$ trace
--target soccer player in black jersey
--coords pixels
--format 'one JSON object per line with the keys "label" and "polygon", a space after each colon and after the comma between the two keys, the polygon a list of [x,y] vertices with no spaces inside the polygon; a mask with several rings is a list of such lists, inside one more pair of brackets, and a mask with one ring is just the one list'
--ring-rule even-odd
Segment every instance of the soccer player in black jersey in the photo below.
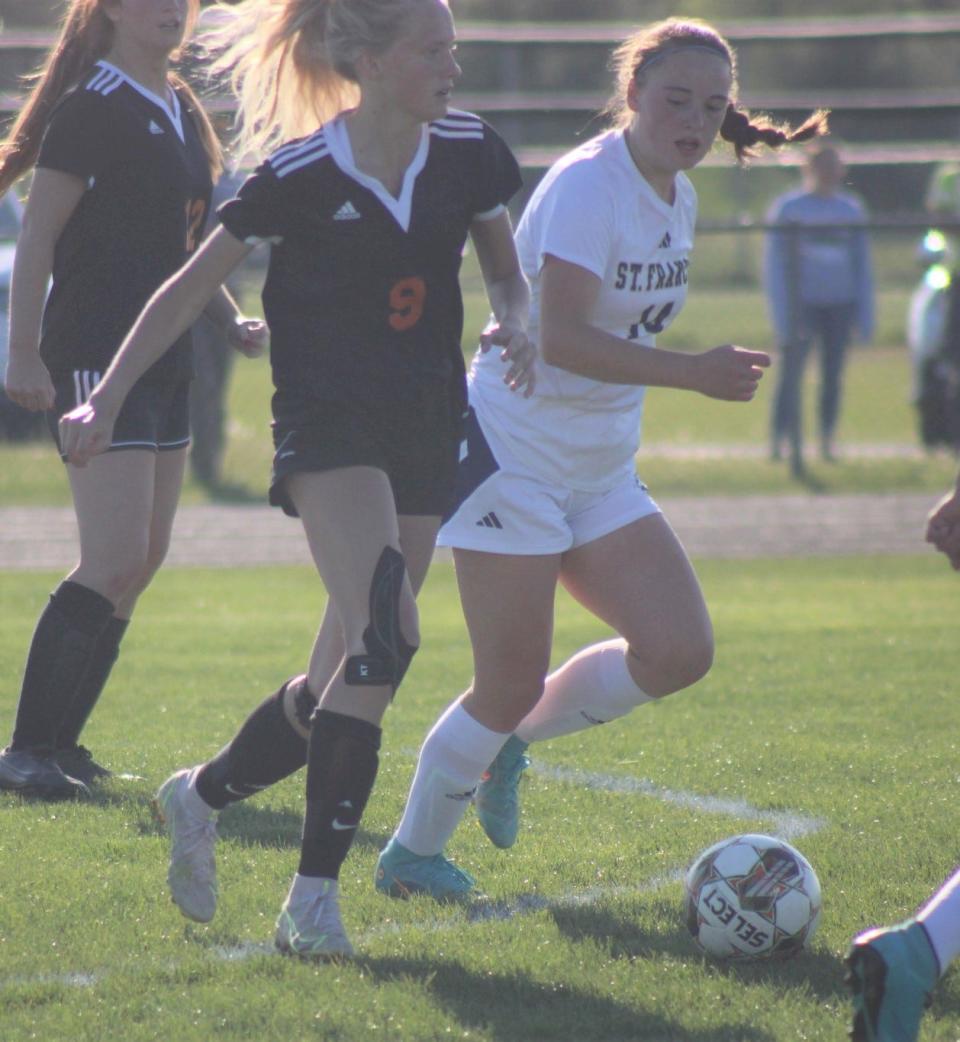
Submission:
{"label": "soccer player in black jersey", "polygon": [[[169,62],[198,12],[197,0],[74,0],[67,10],[60,38],[0,154],[0,196],[23,173],[36,166],[16,256],[11,303],[11,331],[5,389],[10,399],[31,410],[46,410],[55,434],[57,417],[86,399],[147,299],[194,249],[208,209],[212,176],[221,166],[216,139],[190,88],[169,71]],[[54,798],[82,794],[85,783],[107,774],[77,739],[106,682],[135,603],[164,559],[180,489],[188,441],[187,386],[190,374],[190,335],[183,335],[138,383],[118,418],[109,452],[88,468],[68,467],[80,537],[80,561],[54,592],[37,625],[26,666],[11,745],[0,753],[0,788]],[[219,293],[206,310],[239,347],[255,334],[256,325],[242,322],[230,297]]]}
{"label": "soccer player in black jersey", "polygon": [[420,643],[415,597],[431,560],[440,518],[451,501],[465,401],[461,340],[463,315],[458,276],[465,239],[472,236],[496,322],[486,337],[503,348],[505,381],[528,392],[532,352],[525,333],[529,291],[519,266],[505,205],[521,184],[516,162],[495,131],[474,115],[447,109],[458,71],[452,18],[444,0],[248,0],[230,9],[218,34],[241,104],[241,147],[270,145],[312,129],[277,148],[219,214],[223,225],[153,299],[88,402],[61,420],[64,450],[81,465],[106,444],[124,396],[140,373],[160,356],[172,333],[189,327],[209,296],[258,241],[273,244],[263,297],[271,339],[275,449],[271,502],[300,517],[330,601],[305,675],[292,678],[254,712],[228,746],[207,763],[171,776],[157,795],[174,842],[168,879],[175,902],[191,919],[209,921],[216,906],[213,818],[218,810],[308,765],[306,810],[300,866],[277,923],[276,945],[284,951],[321,959],[353,951],[340,920],[337,879],[375,780],[382,717]]}

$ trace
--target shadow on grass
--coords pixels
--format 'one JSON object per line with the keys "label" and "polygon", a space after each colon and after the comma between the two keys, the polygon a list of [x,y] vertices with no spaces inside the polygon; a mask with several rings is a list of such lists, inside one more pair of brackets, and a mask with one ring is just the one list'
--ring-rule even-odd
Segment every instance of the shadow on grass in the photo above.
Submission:
{"label": "shadow on grass", "polygon": [[622,914],[615,914],[598,907],[558,908],[551,912],[559,930],[572,942],[588,938],[606,946],[614,958],[632,958],[662,955],[679,960],[700,959],[720,974],[734,978],[744,985],[772,985],[779,989],[796,988],[814,994],[819,1001],[846,1001],[847,994],[843,981],[845,970],[842,960],[831,953],[817,950],[803,952],[791,960],[747,962],[718,962],[699,954],[691,938],[682,925],[680,911],[674,902],[659,900],[645,906],[660,920],[675,920],[679,928],[667,934],[645,930]]}
{"label": "shadow on grass", "polygon": [[[228,841],[243,847],[260,846],[278,850],[299,849],[301,845],[302,815],[291,811],[258,806],[254,803],[244,802],[235,804],[222,813],[218,825],[218,833],[222,841]],[[356,850],[368,849],[378,852],[385,846],[390,834],[370,832],[361,827],[357,830],[351,849]]]}
{"label": "shadow on grass", "polygon": [[579,1042],[637,1042],[641,1040],[700,1042],[773,1042],[774,1036],[751,1025],[735,1023],[694,1031],[660,1014],[636,1009],[585,989],[533,981],[521,973],[495,974],[485,970],[473,971],[459,963],[445,963],[432,959],[383,958],[360,960],[360,965],[381,983],[413,982],[452,1015],[465,1032],[481,1032],[487,1037],[504,1042],[556,1042],[557,1038],[575,1039]]}
{"label": "shadow on grass", "polygon": [[[302,815],[292,811],[258,806],[253,803],[245,802],[231,805],[219,816],[217,831],[219,841],[247,848],[258,847],[276,850],[299,850],[301,845]],[[87,802],[102,805],[126,806],[141,835],[166,835],[166,828],[157,816],[150,797],[145,798],[142,793],[125,793],[99,788]],[[387,843],[390,834],[371,832],[361,828],[356,833],[351,849],[368,850],[378,853]]]}

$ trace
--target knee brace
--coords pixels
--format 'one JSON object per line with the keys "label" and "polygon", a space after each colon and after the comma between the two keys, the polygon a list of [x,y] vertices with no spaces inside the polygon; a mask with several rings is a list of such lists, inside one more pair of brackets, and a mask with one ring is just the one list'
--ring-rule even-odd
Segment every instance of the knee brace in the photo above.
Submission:
{"label": "knee brace", "polygon": [[390,684],[395,692],[403,678],[417,649],[417,645],[410,645],[401,633],[399,609],[405,571],[405,562],[402,554],[388,545],[383,551],[374,572],[370,592],[370,623],[363,633],[363,639],[367,654],[347,657],[344,682],[351,685],[366,686],[379,686]]}
{"label": "knee brace", "polygon": [[317,699],[309,689],[305,677],[299,677],[290,681],[288,685],[291,690],[293,715],[297,723],[304,731],[309,732],[313,715],[318,705]]}

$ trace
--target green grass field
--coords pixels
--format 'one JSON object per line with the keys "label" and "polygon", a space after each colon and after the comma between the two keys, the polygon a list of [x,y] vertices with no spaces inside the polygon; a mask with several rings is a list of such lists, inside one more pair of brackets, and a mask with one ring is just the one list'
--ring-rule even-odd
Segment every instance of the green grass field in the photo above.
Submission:
{"label": "green grass field", "polygon": [[[775,371],[769,372],[755,401],[747,405],[717,402],[698,395],[656,388],[648,391],[643,444],[638,461],[639,472],[658,495],[797,491],[797,484],[786,467],[749,454],[765,448]],[[851,350],[838,442],[849,454],[839,465],[822,465],[811,451],[809,485],[822,492],[938,491],[952,479],[955,462],[942,453],[920,458],[864,458],[856,447],[878,443],[917,446],[915,410],[910,402],[910,373],[906,350],[902,345],[906,293],[890,291],[880,296],[877,345]],[[231,382],[225,480],[237,495],[263,499],[272,452],[269,430],[271,386],[268,363],[238,359]],[[770,335],[762,298],[756,292],[704,291],[692,294],[686,312],[661,340],[663,346],[701,350],[725,341],[767,349]],[[60,464],[47,441],[20,446],[0,443],[0,504],[69,503],[69,493]],[[466,274],[468,312],[464,348],[467,353],[486,315],[474,274]],[[708,444],[725,446],[729,455],[721,459],[663,457],[663,450],[691,448]],[[818,371],[811,362],[804,395],[807,432],[814,432]],[[187,484],[185,502],[206,498],[204,490]]]}
{"label": "green grass field", "polygon": [[[39,1039],[263,1042],[267,1039],[516,1042],[785,1042],[845,1039],[847,1003],[841,959],[851,934],[868,924],[895,920],[911,912],[949,873],[957,857],[956,578],[939,559],[923,558],[702,563],[699,568],[717,628],[718,658],[712,674],[693,689],[601,729],[539,746],[523,786],[524,826],[512,852],[495,851],[469,815],[449,849],[506,914],[488,920],[423,900],[390,902],[371,887],[375,857],[399,817],[420,740],[442,707],[469,681],[469,658],[450,565],[437,564],[422,597],[424,647],[387,719],[378,785],[343,875],[345,919],[361,955],[349,966],[311,966],[271,954],[273,922],[297,862],[303,781],[297,777],[222,816],[220,852],[221,908],[210,926],[189,925],[166,899],[166,842],[150,815],[149,798],[169,771],[212,755],[257,701],[306,661],[323,595],[308,569],[164,570],[145,597],[122,658],[85,738],[103,762],[141,777],[109,782],[91,803],[46,805],[8,797],[0,801],[0,1036],[7,1042]],[[681,888],[675,875],[702,847],[729,834],[773,829],[786,811],[817,820],[793,842],[813,861],[824,889],[824,918],[810,951],[787,964],[729,967],[697,955],[681,922]],[[5,729],[12,718],[24,647],[54,575],[5,572],[0,652]],[[923,1042],[954,1042],[960,1035],[960,977],[942,983],[923,1028]],[[556,659],[604,635],[602,627],[564,598],[558,609]],[[666,792],[744,801],[756,809],[744,818],[667,800]],[[638,783],[633,794],[608,792],[606,778]],[[562,782],[560,767],[584,773]]]}

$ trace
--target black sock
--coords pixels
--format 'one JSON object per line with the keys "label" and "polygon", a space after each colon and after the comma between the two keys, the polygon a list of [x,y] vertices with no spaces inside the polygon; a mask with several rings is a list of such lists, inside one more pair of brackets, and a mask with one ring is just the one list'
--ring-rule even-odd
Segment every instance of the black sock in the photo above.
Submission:
{"label": "black sock", "polygon": [[318,710],[315,714],[309,742],[305,814],[299,875],[336,879],[354,838],[377,774],[381,729],[366,721],[325,710]]}
{"label": "black sock", "polygon": [[234,802],[242,800],[284,779],[304,766],[307,761],[307,740],[291,724],[284,710],[284,696],[288,687],[297,687],[294,695],[298,716],[306,728],[317,702],[307,688],[306,677],[301,676],[287,681],[249,716],[233,739],[198,772],[196,782],[197,792],[207,805],[219,810]]}
{"label": "black sock", "polygon": [[36,626],[26,664],[11,745],[16,749],[53,748],[58,731],[85,672],[98,637],[115,609],[108,599],[84,586],[65,579],[53,593]]}
{"label": "black sock", "polygon": [[57,749],[71,749],[77,746],[79,737],[103,690],[119,654],[119,647],[130,621],[112,616],[100,633],[94,646],[90,661],[58,732],[56,742]]}

